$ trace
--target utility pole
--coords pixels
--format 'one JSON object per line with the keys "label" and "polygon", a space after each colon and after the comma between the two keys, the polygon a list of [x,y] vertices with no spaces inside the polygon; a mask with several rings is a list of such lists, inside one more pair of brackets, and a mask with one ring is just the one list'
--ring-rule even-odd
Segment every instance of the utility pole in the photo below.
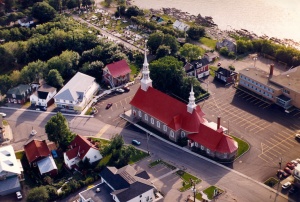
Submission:
{"label": "utility pole", "polygon": [[147,134],[147,149],[148,155],[150,153],[149,150],[149,142],[148,144],[150,137],[151,134],[147,133],[146,136]]}
{"label": "utility pole", "polygon": [[193,190],[194,200],[193,201],[195,202],[196,196],[196,192],[195,183],[192,179],[191,177],[190,180],[192,187],[193,185],[192,192]]}

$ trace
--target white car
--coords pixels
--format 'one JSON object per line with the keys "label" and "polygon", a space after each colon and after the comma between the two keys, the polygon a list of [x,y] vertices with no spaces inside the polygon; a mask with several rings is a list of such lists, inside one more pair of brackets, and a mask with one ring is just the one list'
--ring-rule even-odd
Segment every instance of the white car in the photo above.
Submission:
{"label": "white car", "polygon": [[122,89],[118,88],[117,90],[116,88],[116,92],[121,93],[122,93],[126,92]]}
{"label": "white car", "polygon": [[0,112],[0,114],[3,118],[6,117],[6,114],[2,112]]}
{"label": "white car", "polygon": [[22,195],[20,191],[16,192],[17,199],[22,199]]}
{"label": "white car", "polygon": [[287,189],[291,186],[291,182],[286,182],[286,183],[282,185],[282,189]]}

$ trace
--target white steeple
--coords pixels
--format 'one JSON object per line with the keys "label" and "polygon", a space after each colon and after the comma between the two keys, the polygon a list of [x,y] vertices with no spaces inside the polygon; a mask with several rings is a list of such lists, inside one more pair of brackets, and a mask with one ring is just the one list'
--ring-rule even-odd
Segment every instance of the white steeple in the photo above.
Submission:
{"label": "white steeple", "polygon": [[152,79],[151,81],[150,76],[149,65],[147,61],[147,55],[146,42],[148,41],[145,41],[145,47],[144,56],[144,60],[142,74],[143,77],[141,81],[141,89],[145,91],[147,91],[148,87],[151,86],[152,88]]}
{"label": "white steeple", "polygon": [[197,105],[195,103],[195,99],[193,90],[193,86],[191,86],[191,90],[189,100],[189,104],[187,106],[187,111],[192,114],[194,107],[195,109]]}

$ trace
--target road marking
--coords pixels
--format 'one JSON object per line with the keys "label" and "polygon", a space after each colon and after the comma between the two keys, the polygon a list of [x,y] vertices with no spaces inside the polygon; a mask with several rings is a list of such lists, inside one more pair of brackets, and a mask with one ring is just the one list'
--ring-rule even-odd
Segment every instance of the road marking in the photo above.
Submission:
{"label": "road marking", "polygon": [[261,145],[262,155],[264,153],[264,149],[268,149],[270,147],[266,145],[267,144],[261,143]]}
{"label": "road marking", "polygon": [[[258,155],[258,157],[268,163],[269,162],[271,161],[265,159],[260,155],[262,154]],[[265,156],[265,155],[264,154],[264,156]],[[272,158],[272,160],[273,160],[273,159]]]}
{"label": "road marking", "polygon": [[107,124],[103,126],[100,130],[95,136],[96,137],[101,137],[104,133],[105,132],[109,129],[111,125]]}

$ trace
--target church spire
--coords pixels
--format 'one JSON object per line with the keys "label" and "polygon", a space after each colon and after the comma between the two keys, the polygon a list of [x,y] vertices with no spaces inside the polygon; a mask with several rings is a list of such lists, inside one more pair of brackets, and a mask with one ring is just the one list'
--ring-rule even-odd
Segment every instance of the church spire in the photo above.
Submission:
{"label": "church spire", "polygon": [[195,99],[193,89],[193,84],[191,87],[190,97],[189,95],[189,102],[187,106],[187,111],[192,114],[194,107],[195,109],[197,105],[195,103]]}
{"label": "church spire", "polygon": [[141,89],[145,91],[147,91],[148,87],[151,86],[152,88],[152,79],[151,81],[150,76],[149,65],[147,59],[147,49],[146,47],[147,41],[145,41],[144,59],[142,74],[143,77],[141,81]]}

